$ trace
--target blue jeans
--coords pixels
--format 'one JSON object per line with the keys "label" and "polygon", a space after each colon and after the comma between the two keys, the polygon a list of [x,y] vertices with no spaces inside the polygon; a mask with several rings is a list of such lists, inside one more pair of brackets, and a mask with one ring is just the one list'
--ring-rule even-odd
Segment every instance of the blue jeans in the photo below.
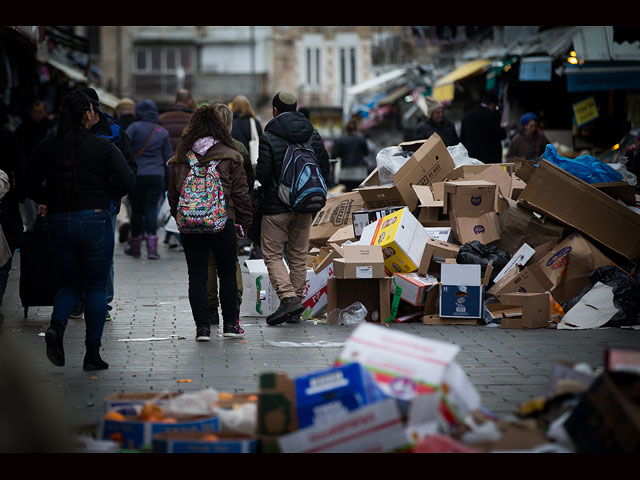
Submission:
{"label": "blue jeans", "polygon": [[54,300],[54,305],[51,322],[56,322],[66,327],[70,314],[84,290],[85,296],[84,315],[86,326],[85,345],[101,347],[101,339],[107,310],[106,295],[106,286],[114,250],[114,237],[110,212],[106,210],[84,210],[48,215],[49,227],[49,240],[54,260],[54,265],[60,286]]}

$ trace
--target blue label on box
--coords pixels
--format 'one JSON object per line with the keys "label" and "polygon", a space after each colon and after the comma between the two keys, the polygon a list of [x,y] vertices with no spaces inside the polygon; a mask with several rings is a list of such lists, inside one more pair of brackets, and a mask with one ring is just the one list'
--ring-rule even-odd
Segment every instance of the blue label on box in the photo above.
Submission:
{"label": "blue label on box", "polygon": [[257,439],[253,438],[251,439],[223,439],[214,442],[210,442],[194,439],[190,440],[186,439],[153,439],[153,452],[156,453],[255,453],[257,449]]}
{"label": "blue label on box", "polygon": [[440,310],[439,316],[444,317],[477,318],[482,318],[482,286],[469,286],[447,285],[441,285]]}
{"label": "blue label on box", "polygon": [[368,371],[358,363],[354,363],[347,365],[329,369],[295,378],[296,396],[296,404],[299,427],[303,428],[336,417],[370,403],[386,398],[386,396],[376,384]]}

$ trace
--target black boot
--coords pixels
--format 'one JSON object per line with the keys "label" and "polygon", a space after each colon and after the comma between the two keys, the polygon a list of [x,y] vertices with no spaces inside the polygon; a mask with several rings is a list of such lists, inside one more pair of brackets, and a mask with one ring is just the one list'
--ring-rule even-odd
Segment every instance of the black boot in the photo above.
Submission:
{"label": "black boot", "polygon": [[83,369],[91,371],[95,370],[108,369],[109,366],[108,363],[104,362],[100,356],[99,351],[100,347],[94,346],[86,346],[86,353],[84,359]]}
{"label": "black boot", "polygon": [[48,358],[55,366],[64,366],[65,362],[65,358],[63,345],[64,327],[57,322],[52,322],[50,327],[45,331],[46,353]]}

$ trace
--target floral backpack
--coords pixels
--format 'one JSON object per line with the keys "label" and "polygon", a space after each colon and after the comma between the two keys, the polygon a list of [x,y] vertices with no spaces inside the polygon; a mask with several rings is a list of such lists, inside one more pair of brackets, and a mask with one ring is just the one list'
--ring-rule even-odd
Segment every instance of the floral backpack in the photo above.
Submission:
{"label": "floral backpack", "polygon": [[191,169],[184,182],[177,207],[176,222],[180,233],[217,233],[225,227],[228,216],[222,185],[216,168],[220,161],[210,161],[207,166],[199,163],[194,153],[191,150],[187,156]]}

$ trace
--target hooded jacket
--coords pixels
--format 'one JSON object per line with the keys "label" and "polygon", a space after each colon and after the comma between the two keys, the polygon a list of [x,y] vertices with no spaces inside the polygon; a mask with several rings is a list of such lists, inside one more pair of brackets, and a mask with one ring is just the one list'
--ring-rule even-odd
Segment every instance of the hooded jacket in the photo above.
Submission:
{"label": "hooded jacket", "polygon": [[[203,155],[195,154],[200,164],[207,164],[213,160],[220,159],[217,169],[222,185],[229,216],[247,232],[252,222],[252,208],[246,174],[244,168],[242,155],[236,150],[218,142]],[[186,157],[180,158],[173,156],[167,163],[171,168],[169,176],[167,197],[171,214],[175,219],[177,212],[177,206],[185,180],[191,168]]]}
{"label": "hooded jacket", "polygon": [[[138,119],[127,128],[126,133],[128,137],[138,165],[137,176],[152,175],[164,176],[166,169],[166,162],[170,159],[173,154],[173,150],[169,134],[164,127],[157,125],[159,120],[158,110],[154,101],[150,100],[143,100],[136,105],[136,118]],[[154,127],[155,125],[155,131],[152,138],[139,156],[138,153],[149,137]]]}
{"label": "hooded jacket", "polygon": [[330,173],[329,155],[318,132],[314,130],[309,120],[301,112],[285,112],[272,119],[266,126],[263,134],[260,138],[259,147],[259,154],[256,167],[256,177],[261,184],[263,193],[262,206],[263,214],[267,215],[293,212],[290,208],[280,201],[278,197],[278,189],[284,156],[288,147],[288,142],[295,143],[305,143],[311,136],[311,145],[316,154],[319,166],[326,182]]}
{"label": "hooded jacket", "polygon": [[184,129],[188,123],[194,111],[181,105],[175,104],[170,107],[167,111],[159,115],[159,124],[165,128],[169,133],[174,152]]}

